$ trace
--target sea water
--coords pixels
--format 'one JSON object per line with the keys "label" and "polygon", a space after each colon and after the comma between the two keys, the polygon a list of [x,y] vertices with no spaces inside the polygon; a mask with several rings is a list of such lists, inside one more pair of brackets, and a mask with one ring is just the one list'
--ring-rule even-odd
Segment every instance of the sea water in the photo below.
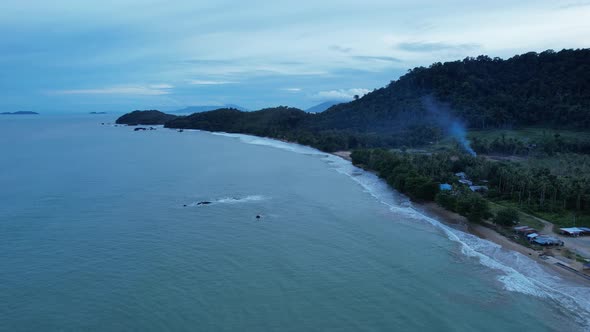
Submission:
{"label": "sea water", "polygon": [[0,330],[7,331],[368,331],[516,331],[585,330],[588,326],[588,290],[552,276],[530,259],[451,228],[419,213],[406,198],[392,191],[376,177],[339,158],[305,147],[252,136],[163,129],[134,132],[132,127],[113,126],[114,115],[79,115],[75,116],[2,116],[0,125]]}

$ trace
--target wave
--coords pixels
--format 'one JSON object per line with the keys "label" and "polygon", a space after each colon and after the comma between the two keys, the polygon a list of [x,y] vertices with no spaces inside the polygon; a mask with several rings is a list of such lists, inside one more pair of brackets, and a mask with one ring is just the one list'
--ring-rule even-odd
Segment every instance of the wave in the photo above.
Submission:
{"label": "wave", "polygon": [[244,197],[240,198],[234,197],[228,197],[219,199],[214,202],[217,203],[222,203],[229,204],[242,203],[251,202],[262,201],[268,199],[264,196],[260,195],[251,195]]}
{"label": "wave", "polygon": [[590,288],[577,286],[549,273],[539,264],[526,256],[514,251],[504,249],[499,245],[476,236],[450,227],[435,219],[425,215],[414,207],[407,197],[393,190],[375,174],[368,172],[337,156],[325,153],[307,146],[264,138],[241,134],[213,133],[215,135],[238,138],[244,143],[267,146],[309,155],[320,155],[336,171],[347,176],[358,184],[369,194],[381,203],[389,207],[390,211],[421,222],[426,222],[439,229],[451,240],[459,244],[463,255],[477,259],[482,265],[500,272],[498,279],[505,290],[551,300],[574,314],[579,323],[585,326],[590,326]]}
{"label": "wave", "polygon": [[191,207],[204,205],[219,204],[233,204],[253,202],[262,201],[268,199],[266,196],[258,195],[251,195],[243,197],[227,197],[221,198],[214,200],[204,200],[196,202],[189,204]]}

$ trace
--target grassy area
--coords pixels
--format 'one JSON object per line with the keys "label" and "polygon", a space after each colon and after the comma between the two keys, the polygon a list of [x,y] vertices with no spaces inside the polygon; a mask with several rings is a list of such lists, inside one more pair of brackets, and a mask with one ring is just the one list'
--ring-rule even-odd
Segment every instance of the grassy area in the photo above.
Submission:
{"label": "grassy area", "polygon": [[520,211],[519,217],[521,218],[519,224],[524,226],[528,226],[535,229],[541,231],[544,227],[543,223],[531,216],[522,212],[517,205],[512,202],[505,201],[499,202],[495,202],[489,201],[490,210],[494,215],[500,210],[506,208],[514,208]]}
{"label": "grassy area", "polygon": [[486,130],[472,130],[468,132],[468,138],[472,138],[476,137],[482,139],[486,139],[490,141],[496,138],[500,138],[503,134],[507,138],[515,138],[523,140],[540,140],[544,138],[553,138],[555,134],[559,134],[562,139],[569,140],[590,141],[590,131],[566,130],[562,130],[530,127],[528,128],[524,128],[513,130],[504,130],[500,129]]}
{"label": "grassy area", "polygon": [[576,215],[574,223],[574,213],[568,211],[568,212],[553,213],[549,212],[535,212],[534,215],[551,222],[558,227],[573,227],[577,226],[586,227],[590,227],[590,215]]}

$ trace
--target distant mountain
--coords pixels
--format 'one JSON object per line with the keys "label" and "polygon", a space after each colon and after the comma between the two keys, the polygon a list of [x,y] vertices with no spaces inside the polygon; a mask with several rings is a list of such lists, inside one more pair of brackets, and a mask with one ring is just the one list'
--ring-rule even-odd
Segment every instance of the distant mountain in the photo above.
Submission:
{"label": "distant mountain", "polygon": [[39,113],[31,111],[17,111],[15,112],[4,112],[0,113],[2,115],[38,115]]}
{"label": "distant mountain", "polygon": [[306,110],[304,110],[308,113],[319,113],[323,112],[333,106],[339,104],[343,102],[341,101],[327,101],[311,107]]}
{"label": "distant mountain", "polygon": [[227,104],[225,105],[209,105],[193,106],[189,106],[185,108],[175,111],[171,112],[174,113],[188,113],[186,114],[198,113],[216,110],[219,109],[226,109],[231,108],[246,112],[250,110],[234,104]]}
{"label": "distant mountain", "polygon": [[108,113],[106,112],[91,112],[88,114],[95,115],[103,115]]}

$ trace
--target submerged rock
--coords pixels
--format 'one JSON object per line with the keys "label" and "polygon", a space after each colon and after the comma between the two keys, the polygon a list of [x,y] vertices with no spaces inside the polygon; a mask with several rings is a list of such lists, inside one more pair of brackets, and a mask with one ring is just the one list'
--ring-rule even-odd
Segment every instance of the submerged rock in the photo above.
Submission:
{"label": "submerged rock", "polygon": [[209,201],[200,201],[202,202],[198,202],[197,205],[207,205],[213,203]]}

